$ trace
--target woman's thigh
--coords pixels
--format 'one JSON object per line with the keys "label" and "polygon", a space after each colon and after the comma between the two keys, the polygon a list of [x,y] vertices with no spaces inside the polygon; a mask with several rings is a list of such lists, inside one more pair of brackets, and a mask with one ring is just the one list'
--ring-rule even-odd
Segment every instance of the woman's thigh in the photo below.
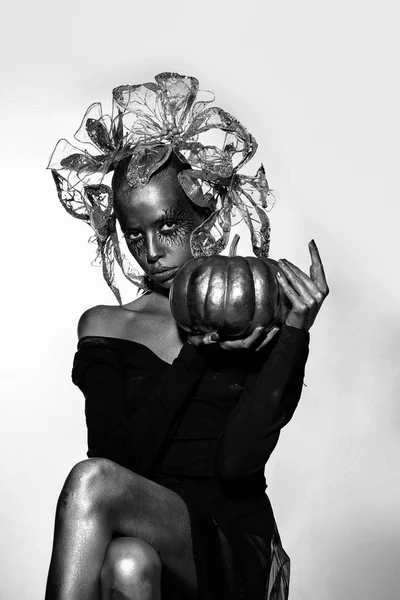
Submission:
{"label": "woman's thigh", "polygon": [[175,571],[186,570],[185,579],[196,582],[189,512],[185,502],[177,493],[145,477],[135,473],[107,459],[93,458],[83,461],[75,466],[70,475],[71,481],[67,488],[74,488],[74,481],[84,482],[87,505],[96,510],[113,537],[126,536],[143,539],[157,550],[164,565]]}

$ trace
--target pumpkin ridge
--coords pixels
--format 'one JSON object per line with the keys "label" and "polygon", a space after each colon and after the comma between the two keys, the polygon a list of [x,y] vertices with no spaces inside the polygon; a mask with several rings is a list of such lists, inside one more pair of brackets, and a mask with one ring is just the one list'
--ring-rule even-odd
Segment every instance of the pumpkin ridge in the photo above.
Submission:
{"label": "pumpkin ridge", "polygon": [[197,289],[196,280],[198,275],[202,268],[202,264],[201,262],[194,267],[194,268],[190,273],[188,280],[187,291],[187,304],[188,312],[190,316],[192,328],[197,332],[201,332],[202,328],[202,322],[197,313]]}
{"label": "pumpkin ridge", "polygon": [[246,257],[246,264],[250,274],[251,282],[251,289],[253,292],[253,300],[252,304],[253,308],[251,318],[250,325],[251,323],[251,330],[250,332],[251,334],[254,328],[254,319],[256,314],[257,304],[257,300],[255,292],[255,286],[254,273],[249,262]]}
{"label": "pumpkin ridge", "polygon": [[210,261],[210,257],[207,257],[202,263],[199,270],[198,279],[196,283],[197,290],[196,301],[196,313],[202,333],[210,331],[210,326],[212,327],[212,323],[210,324],[207,317],[207,306],[206,302],[209,290],[213,263]]}
{"label": "pumpkin ridge", "polygon": [[[177,274],[174,279],[174,284],[171,288],[170,306],[173,311],[179,313],[180,317],[180,325],[185,331],[190,331],[191,325],[191,317],[186,300],[187,296],[191,270],[186,263]],[[175,291],[179,288],[179,294]]]}
{"label": "pumpkin ridge", "polygon": [[[204,300],[206,324],[207,330],[221,330],[224,324],[224,320],[226,299],[226,275],[224,271],[226,271],[226,257],[219,255],[215,255],[210,263],[210,273],[206,296]],[[223,299],[219,301],[215,302],[216,290],[217,287],[221,287],[223,291]],[[222,307],[218,311],[218,303]],[[222,316],[222,323],[221,320],[221,314]],[[216,281],[218,279],[221,281]]]}
{"label": "pumpkin ridge", "polygon": [[248,335],[253,332],[254,326],[254,320],[256,312],[257,302],[255,291],[254,273],[248,260],[244,257],[246,268],[247,269],[250,282],[248,287],[248,291],[249,295],[245,298],[246,306],[251,309],[251,315],[249,315],[249,320],[247,330]]}
{"label": "pumpkin ridge", "polygon": [[227,306],[225,313],[226,317],[226,333],[228,336],[241,337],[248,330],[251,320],[249,317],[252,313],[254,302],[254,291],[252,300],[248,293],[251,288],[252,276],[248,267],[247,260],[242,256],[229,257],[227,284],[227,292],[226,296]]}
{"label": "pumpkin ridge", "polygon": [[226,273],[225,284],[224,288],[223,313],[223,318],[222,331],[224,331],[226,326],[227,320],[227,299],[228,295],[229,279],[229,274],[230,276],[229,270],[231,262],[231,257],[227,257]]}

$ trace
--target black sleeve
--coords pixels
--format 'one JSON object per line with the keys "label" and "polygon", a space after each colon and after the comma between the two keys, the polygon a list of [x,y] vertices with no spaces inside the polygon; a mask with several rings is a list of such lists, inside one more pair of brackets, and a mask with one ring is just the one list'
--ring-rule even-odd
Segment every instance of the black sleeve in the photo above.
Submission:
{"label": "black sleeve", "polygon": [[140,404],[135,412],[128,417],[125,413],[125,381],[124,372],[120,359],[120,350],[82,346],[75,355],[72,377],[73,381],[85,395],[85,410],[88,433],[88,457],[101,457],[110,459],[140,474],[146,473],[152,466],[173,435],[184,410],[186,402],[190,398],[203,374],[205,366],[205,360],[192,344],[185,343],[176,359],[166,373],[162,376],[155,372],[155,387],[145,402]]}
{"label": "black sleeve", "polygon": [[229,417],[225,431],[219,443],[216,460],[217,471],[223,479],[234,479],[248,475],[263,469],[277,443],[281,430],[291,419],[301,396],[306,362],[308,357],[309,335],[307,331],[284,325],[275,344],[266,361],[256,378],[249,376],[241,396]]}

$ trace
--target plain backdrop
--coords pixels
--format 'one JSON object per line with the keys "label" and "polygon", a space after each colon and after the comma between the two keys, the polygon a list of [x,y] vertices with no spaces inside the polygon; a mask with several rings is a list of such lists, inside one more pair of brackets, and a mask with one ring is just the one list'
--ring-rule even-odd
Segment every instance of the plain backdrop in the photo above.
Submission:
{"label": "plain backdrop", "polygon": [[[55,506],[63,481],[73,465],[87,456],[83,396],[69,379],[77,340],[76,325],[80,314],[91,305],[115,303],[98,269],[90,266],[95,247],[87,243],[91,229],[68,215],[59,202],[50,172],[44,169],[58,138],[72,139],[89,104],[100,100],[106,113],[111,109],[111,89],[117,85],[143,83],[165,70],[198,77],[202,89],[213,90],[217,104],[237,117],[255,136],[260,146],[248,169],[253,173],[262,161],[271,187],[280,192],[271,216],[272,227],[271,258],[287,257],[307,272],[309,267],[308,241],[313,237],[319,245],[331,291],[311,331],[311,348],[302,400],[266,468],[269,493],[285,548],[292,559],[290,600],[396,600],[399,596],[400,515],[399,450],[399,230],[400,220],[398,179],[400,134],[398,60],[400,46],[395,2],[291,0],[254,2],[116,2],[10,2],[2,12],[1,61],[1,315],[1,404],[0,597],[5,600],[43,599],[52,542]],[[134,299],[136,291],[131,286],[126,293]]]}

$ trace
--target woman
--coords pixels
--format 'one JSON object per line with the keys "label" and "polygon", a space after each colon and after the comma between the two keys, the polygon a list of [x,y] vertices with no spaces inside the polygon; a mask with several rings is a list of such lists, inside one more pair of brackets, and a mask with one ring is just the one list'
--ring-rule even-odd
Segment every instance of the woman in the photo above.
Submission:
{"label": "woman", "polygon": [[68,476],[58,501],[54,542],[45,600],[197,598],[206,599],[250,598],[287,599],[290,562],[281,544],[270,504],[265,492],[264,466],[277,443],[281,428],[289,421],[300,398],[311,326],[328,291],[321,260],[314,242],[309,243],[312,263],[309,277],[289,261],[280,261],[279,283],[293,305],[283,326],[268,333],[259,327],[248,338],[231,341],[220,339],[217,332],[202,336],[188,335],[179,328],[170,311],[169,292],[176,270],[192,258],[192,235],[210,221],[211,204],[191,202],[182,185],[182,173],[192,166],[171,152],[160,165],[156,164],[143,186],[132,174],[132,153],[114,161],[112,186],[113,210],[131,253],[145,273],[148,289],[144,295],[124,306],[97,306],[83,313],[78,326],[79,340],[72,377],[85,395],[88,432],[88,459],[76,465]]}

